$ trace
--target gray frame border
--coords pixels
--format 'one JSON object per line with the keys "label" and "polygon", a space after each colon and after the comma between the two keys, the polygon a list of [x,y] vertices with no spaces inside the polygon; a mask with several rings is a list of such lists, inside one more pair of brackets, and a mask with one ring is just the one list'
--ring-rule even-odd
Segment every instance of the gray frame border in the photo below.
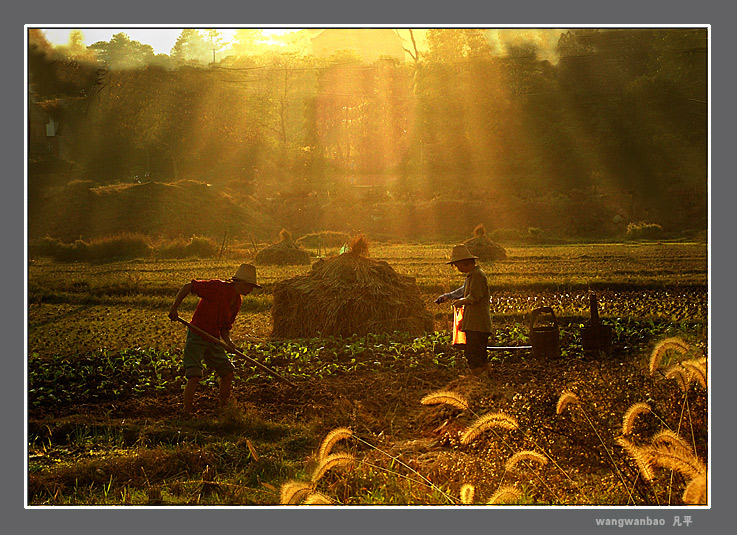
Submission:
{"label": "gray frame border", "polygon": [[[584,1],[552,2],[539,1],[504,5],[479,6],[477,2],[378,3],[355,6],[335,1],[312,3],[235,6],[227,2],[197,3],[187,0],[172,7],[133,0],[114,6],[87,1],[77,2],[72,6],[37,0],[29,4],[7,7],[7,27],[2,37],[10,58],[12,72],[23,72],[24,57],[22,29],[24,24],[92,24],[115,21],[112,25],[174,23],[218,26],[217,21],[242,21],[246,24],[322,25],[385,24],[428,26],[461,24],[566,26],[571,25],[710,24],[714,100],[719,106],[711,125],[711,156],[724,154],[731,139],[727,128],[734,116],[734,73],[725,68],[731,8],[723,2],[703,0],[697,3],[681,0],[654,2],[626,0],[604,4]],[[461,526],[490,532],[508,528],[525,531],[554,527],[590,533],[597,517],[639,518],[645,515],[660,517],[662,510],[604,508],[600,509],[510,510],[452,510],[432,507],[421,508],[365,510],[359,509],[318,511],[231,509],[177,511],[91,509],[75,510],[24,509],[23,482],[27,476],[18,456],[25,454],[24,432],[25,414],[17,409],[24,395],[23,382],[13,378],[24,377],[24,359],[16,357],[25,350],[23,337],[11,336],[11,351],[7,352],[9,392],[2,407],[17,433],[9,433],[9,440],[3,442],[3,462],[6,468],[2,491],[6,525],[33,533],[58,531],[126,533],[135,530],[150,532],[170,530],[192,533],[215,528],[237,531],[266,529],[272,532],[345,529],[355,532],[400,531],[448,532]],[[668,516],[690,514],[699,531],[718,533],[721,525],[729,525],[726,482],[734,475],[734,463],[725,452],[734,426],[718,426],[722,407],[729,407],[726,382],[734,368],[724,337],[731,319],[727,303],[733,302],[734,288],[723,271],[734,261],[731,250],[728,258],[714,246],[734,224],[725,205],[734,195],[734,185],[730,182],[725,159],[711,158],[710,283],[717,278],[719,292],[711,292],[711,352],[717,354],[716,374],[712,374],[712,421],[719,441],[712,441],[712,459],[720,463],[716,476],[713,472],[711,509],[667,510]],[[25,234],[19,231],[19,219],[25,223],[24,166],[23,140],[18,134],[25,114],[22,106],[9,104],[20,97],[21,84],[13,77],[5,86],[6,118],[1,145],[8,164],[6,184],[10,191],[3,196],[2,228],[21,261],[13,253],[3,270],[6,279],[25,281]],[[2,324],[4,333],[25,332],[25,285],[9,284]],[[15,312],[22,306],[23,318]],[[718,361],[723,352],[728,358]]]}

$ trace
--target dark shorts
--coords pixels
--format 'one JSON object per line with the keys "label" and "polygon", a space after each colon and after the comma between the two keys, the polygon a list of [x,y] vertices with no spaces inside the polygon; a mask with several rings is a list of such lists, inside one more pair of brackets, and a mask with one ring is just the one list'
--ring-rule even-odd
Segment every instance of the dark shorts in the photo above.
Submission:
{"label": "dark shorts", "polygon": [[203,361],[209,368],[213,368],[221,378],[236,370],[228,357],[224,348],[218,344],[206,340],[189,329],[188,332],[183,357],[183,362],[185,370],[185,377],[202,377],[203,373]]}
{"label": "dark shorts", "polygon": [[464,354],[470,368],[474,369],[488,363],[487,354],[487,346],[490,333],[486,332],[472,331],[466,331],[466,342],[464,350]]}

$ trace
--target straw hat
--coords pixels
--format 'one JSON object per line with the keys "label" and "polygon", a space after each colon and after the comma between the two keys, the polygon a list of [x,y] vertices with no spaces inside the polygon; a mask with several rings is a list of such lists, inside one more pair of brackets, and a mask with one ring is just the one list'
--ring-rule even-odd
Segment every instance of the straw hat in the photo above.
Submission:
{"label": "straw hat", "polygon": [[478,257],[471,254],[469,250],[466,245],[457,245],[453,247],[450,261],[446,262],[448,264],[452,264],[456,262],[468,259],[478,259]]}
{"label": "straw hat", "polygon": [[248,264],[241,264],[238,268],[235,274],[231,279],[232,281],[237,282],[245,282],[251,284],[258,288],[262,287],[256,281],[256,270],[255,266]]}

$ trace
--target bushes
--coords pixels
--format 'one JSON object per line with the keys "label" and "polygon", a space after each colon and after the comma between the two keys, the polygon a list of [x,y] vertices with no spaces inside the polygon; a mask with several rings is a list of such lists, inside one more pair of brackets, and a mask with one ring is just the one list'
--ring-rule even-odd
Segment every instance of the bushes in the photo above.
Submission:
{"label": "bushes", "polygon": [[219,251],[219,246],[214,240],[204,237],[192,237],[188,242],[181,240],[160,245],[155,252],[159,258],[170,259],[177,259],[193,257],[202,258],[214,257]]}
{"label": "bushes", "polygon": [[192,237],[189,242],[183,241],[168,242],[152,247],[150,238],[141,234],[122,234],[115,236],[106,237],[87,242],[80,240],[70,243],[65,243],[55,238],[47,237],[29,242],[29,256],[45,256],[61,262],[101,262],[151,257],[154,253],[161,258],[183,258],[192,257],[205,258],[215,256],[219,250],[217,243],[212,239],[204,237]]}
{"label": "bushes", "polygon": [[152,252],[148,237],[138,234],[123,234],[115,236],[94,240],[88,243],[82,240],[78,240],[72,243],[64,243],[57,239],[48,237],[29,243],[29,255],[34,256],[48,256],[58,261],[65,262],[79,261],[96,262],[137,258],[149,256]]}
{"label": "bushes", "polygon": [[626,232],[626,238],[634,240],[641,239],[660,239],[663,234],[663,228],[658,224],[642,222],[636,223],[629,223]]}
{"label": "bushes", "polygon": [[94,240],[87,244],[84,242],[75,242],[80,253],[82,260],[99,262],[108,260],[141,258],[149,256],[151,252],[151,248],[148,237],[138,234],[123,234],[116,236]]}
{"label": "bushes", "polygon": [[521,242],[536,243],[545,239],[544,233],[542,229],[537,227],[528,227],[527,229],[509,228],[501,228],[493,230],[490,234],[492,240],[499,242],[506,242],[517,243]]}

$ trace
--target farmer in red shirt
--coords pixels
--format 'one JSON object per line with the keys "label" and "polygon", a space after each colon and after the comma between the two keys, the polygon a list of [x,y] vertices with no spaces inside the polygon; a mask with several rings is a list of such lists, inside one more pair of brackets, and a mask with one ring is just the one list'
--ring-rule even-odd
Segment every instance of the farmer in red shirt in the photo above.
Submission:
{"label": "farmer in red shirt", "polygon": [[[241,296],[247,295],[255,288],[260,288],[256,281],[256,268],[248,264],[242,264],[230,280],[193,280],[182,287],[178,293],[169,311],[169,318],[175,322],[178,317],[178,307],[188,294],[193,293],[201,298],[194,313],[191,323],[216,338],[221,338],[232,352],[236,349],[230,337],[230,332],[242,302]],[[224,348],[218,344],[206,340],[189,328],[186,341],[183,358],[187,382],[184,393],[184,412],[192,413],[195,392],[203,371],[202,361],[215,370],[220,377],[219,402],[221,407],[226,406],[229,400],[235,368],[229,359]]]}

